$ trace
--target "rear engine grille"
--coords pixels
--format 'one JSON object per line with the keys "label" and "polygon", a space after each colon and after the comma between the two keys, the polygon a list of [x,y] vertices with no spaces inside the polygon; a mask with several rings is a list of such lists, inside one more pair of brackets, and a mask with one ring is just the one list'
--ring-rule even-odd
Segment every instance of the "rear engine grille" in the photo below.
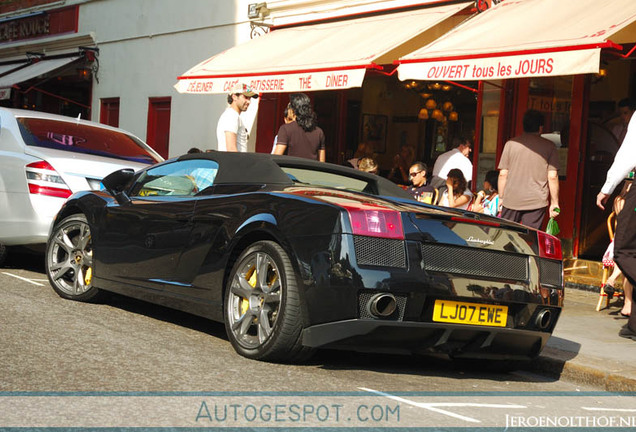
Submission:
{"label": "rear engine grille", "polygon": [[405,242],[402,240],[379,238],[362,236],[353,236],[356,258],[359,265],[406,268],[406,257]]}
{"label": "rear engine grille", "polygon": [[513,255],[509,253],[489,250],[450,246],[446,245],[422,244],[421,247],[424,269],[428,271],[491,278],[496,278],[521,281],[526,281],[528,277],[528,257],[519,255]]}
{"label": "rear engine grille", "polygon": [[559,286],[559,287],[563,285],[563,268],[562,261],[557,261],[539,258],[538,260],[539,270],[539,279],[541,284],[545,284]]}

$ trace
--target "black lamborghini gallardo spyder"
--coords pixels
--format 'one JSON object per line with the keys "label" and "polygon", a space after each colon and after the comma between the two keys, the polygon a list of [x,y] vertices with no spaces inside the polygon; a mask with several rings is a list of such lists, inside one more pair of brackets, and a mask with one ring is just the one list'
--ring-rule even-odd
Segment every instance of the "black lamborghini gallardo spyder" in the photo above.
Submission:
{"label": "black lamborghini gallardo spyder", "polygon": [[231,343],[238,353],[249,358],[273,361],[299,361],[319,347],[354,350],[411,353],[445,353],[454,358],[529,359],[538,356],[556,325],[563,301],[563,270],[560,240],[545,233],[493,217],[416,202],[402,189],[383,178],[344,167],[295,158],[265,154],[212,152],[186,155],[137,171],[119,170],[103,179],[104,190],[80,192],[70,197],[56,217],[47,247],[46,268],[52,287],[61,297],[88,302],[109,291],[170,307],[224,323]]}

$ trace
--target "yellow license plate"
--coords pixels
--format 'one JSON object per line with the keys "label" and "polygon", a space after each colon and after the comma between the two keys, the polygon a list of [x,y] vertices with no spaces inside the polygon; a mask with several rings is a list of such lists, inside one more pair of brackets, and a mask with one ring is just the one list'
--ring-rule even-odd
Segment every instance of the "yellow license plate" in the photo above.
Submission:
{"label": "yellow license plate", "polygon": [[487,326],[495,326],[506,327],[508,307],[500,305],[476,304],[443,300],[436,300],[433,313],[433,321]]}

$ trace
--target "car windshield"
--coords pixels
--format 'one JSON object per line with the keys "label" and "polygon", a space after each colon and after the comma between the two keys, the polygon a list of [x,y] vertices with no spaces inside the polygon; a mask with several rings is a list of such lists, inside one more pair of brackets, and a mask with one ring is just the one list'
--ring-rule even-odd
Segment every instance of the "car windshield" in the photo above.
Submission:
{"label": "car windshield", "polygon": [[130,192],[131,196],[192,196],[213,185],[218,171],[218,164],[214,161],[200,159],[202,160],[190,160],[173,162],[155,166],[143,172]]}
{"label": "car windshield", "polygon": [[81,153],[151,164],[162,161],[156,155],[148,151],[140,141],[132,136],[121,132],[79,123],[68,122],[37,118],[18,118],[22,136],[26,144],[30,146],[43,147]]}

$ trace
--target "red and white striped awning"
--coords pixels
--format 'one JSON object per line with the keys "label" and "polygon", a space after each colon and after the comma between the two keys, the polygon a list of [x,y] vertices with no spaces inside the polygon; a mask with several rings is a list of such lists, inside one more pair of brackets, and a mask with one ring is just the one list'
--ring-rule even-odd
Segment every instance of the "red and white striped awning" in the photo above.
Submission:
{"label": "red and white striped awning", "polygon": [[430,41],[457,24],[458,18],[452,16],[474,4],[472,1],[408,11],[326,23],[278,29],[227,50],[200,63],[180,76],[175,87],[180,93],[209,94],[225,93],[238,81],[244,82],[260,93],[275,92],[288,92],[343,89],[361,86],[367,69],[378,68],[383,64],[392,64],[401,56]]}
{"label": "red and white striped awning", "polygon": [[399,79],[436,80],[460,81],[465,80],[482,80],[598,73],[600,65],[600,52],[602,48],[620,48],[619,44],[636,42],[636,0],[503,0],[503,2],[469,20],[428,45],[400,58],[398,70]]}

